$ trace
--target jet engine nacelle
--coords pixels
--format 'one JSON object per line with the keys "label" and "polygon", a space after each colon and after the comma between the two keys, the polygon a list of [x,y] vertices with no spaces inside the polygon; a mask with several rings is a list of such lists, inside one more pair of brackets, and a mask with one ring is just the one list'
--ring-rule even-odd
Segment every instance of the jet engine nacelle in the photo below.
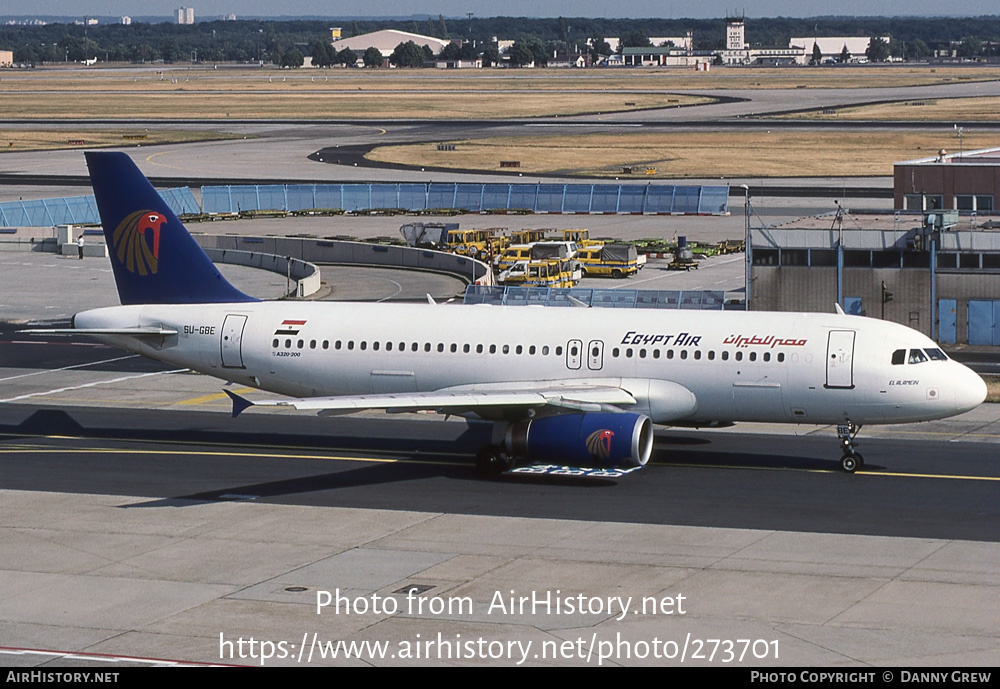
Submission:
{"label": "jet engine nacelle", "polygon": [[566,464],[583,467],[637,467],[645,465],[650,457],[653,441],[653,431],[651,419],[643,414],[598,412],[563,414],[532,419],[509,426],[505,436],[506,449],[511,454],[537,461]]}

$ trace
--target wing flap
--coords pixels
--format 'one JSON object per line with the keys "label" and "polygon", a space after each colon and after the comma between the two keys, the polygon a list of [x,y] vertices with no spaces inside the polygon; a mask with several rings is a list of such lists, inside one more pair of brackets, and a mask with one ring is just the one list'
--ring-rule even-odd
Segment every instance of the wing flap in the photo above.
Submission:
{"label": "wing flap", "polygon": [[480,408],[525,408],[549,406],[577,411],[596,411],[612,406],[630,406],[636,404],[636,400],[631,394],[619,387],[611,385],[576,386],[556,384],[541,387],[536,383],[527,383],[524,387],[533,389],[515,390],[512,384],[477,386],[473,388],[454,388],[422,393],[353,395],[328,397],[294,398],[251,401],[228,390],[223,391],[234,401],[233,417],[251,406],[291,407],[298,410],[313,411],[323,414],[334,414],[375,409],[382,409],[393,412],[438,411],[473,411]]}

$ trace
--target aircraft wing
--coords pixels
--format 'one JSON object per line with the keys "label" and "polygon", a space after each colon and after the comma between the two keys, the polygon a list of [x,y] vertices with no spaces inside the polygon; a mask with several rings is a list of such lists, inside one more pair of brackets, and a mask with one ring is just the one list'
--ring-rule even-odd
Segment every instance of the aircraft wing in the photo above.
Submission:
{"label": "aircraft wing", "polygon": [[551,407],[568,411],[608,411],[610,407],[634,406],[638,400],[620,386],[609,383],[582,384],[578,381],[548,381],[460,386],[429,392],[353,395],[328,397],[292,398],[251,401],[229,390],[224,391],[233,401],[233,417],[252,406],[292,407],[296,409],[316,411],[321,415],[333,415],[373,409],[383,409],[389,412],[411,412],[427,410],[448,413],[498,409]]}

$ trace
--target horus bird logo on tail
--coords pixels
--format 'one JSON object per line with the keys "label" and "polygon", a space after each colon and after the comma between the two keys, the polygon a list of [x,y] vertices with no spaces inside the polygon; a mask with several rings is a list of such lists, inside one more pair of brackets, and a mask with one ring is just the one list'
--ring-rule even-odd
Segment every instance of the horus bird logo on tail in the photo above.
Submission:
{"label": "horus bird logo on tail", "polygon": [[144,276],[157,273],[158,265],[161,226],[168,220],[162,214],[148,210],[141,210],[132,213],[119,223],[113,234],[112,241],[118,261],[130,272]]}

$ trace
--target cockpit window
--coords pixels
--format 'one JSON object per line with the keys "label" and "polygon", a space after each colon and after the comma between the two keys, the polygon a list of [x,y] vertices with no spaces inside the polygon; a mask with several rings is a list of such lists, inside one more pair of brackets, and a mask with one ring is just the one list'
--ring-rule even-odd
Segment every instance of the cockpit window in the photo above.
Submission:
{"label": "cockpit window", "polygon": [[909,353],[909,357],[908,364],[917,364],[922,363],[928,361],[927,357],[922,350],[916,349],[911,349]]}
{"label": "cockpit window", "polygon": [[941,350],[936,348],[929,348],[924,350],[931,360],[936,361],[942,361],[948,359],[947,355]]}
{"label": "cockpit window", "polygon": [[891,361],[892,365],[903,365],[906,360],[906,349],[900,349],[893,352]]}

